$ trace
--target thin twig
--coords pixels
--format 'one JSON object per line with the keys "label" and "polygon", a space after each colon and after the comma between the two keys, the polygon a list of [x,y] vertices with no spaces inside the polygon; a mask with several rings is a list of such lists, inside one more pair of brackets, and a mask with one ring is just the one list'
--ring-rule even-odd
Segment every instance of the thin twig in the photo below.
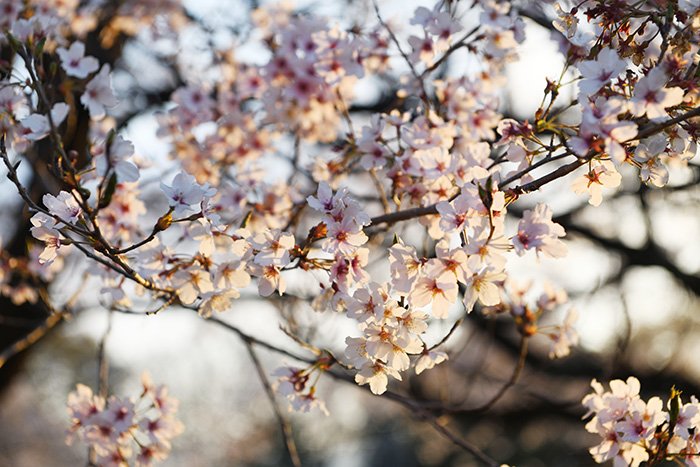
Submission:
{"label": "thin twig", "polygon": [[90,232],[78,226],[68,223],[64,223],[63,219],[35,203],[24,186],[21,183],[16,168],[19,164],[12,165],[8,155],[5,140],[5,135],[0,135],[0,156],[8,170],[7,177],[15,186],[20,196],[31,210],[37,212],[41,212],[48,216],[53,218],[60,223],[64,224],[64,228],[68,229],[82,236],[88,237]]}
{"label": "thin twig", "polygon": [[454,322],[454,323],[448,332],[440,341],[429,348],[428,349],[429,351],[441,346],[442,345],[446,342],[461,324],[463,322],[463,318],[461,318]]}
{"label": "thin twig", "polygon": [[129,246],[119,249],[115,250],[113,254],[123,254],[139,248],[149,243],[155,239],[157,234],[161,231],[157,228],[154,228],[150,235],[142,240]]}
{"label": "thin twig", "polygon": [[[462,439],[442,425],[438,420],[438,416],[434,414],[432,409],[426,407],[420,402],[392,391],[386,391],[382,397],[397,403],[403,406],[421,419],[431,424],[435,428],[437,432],[474,457],[482,463],[490,467],[497,467],[501,464],[484,453],[479,448],[465,440]],[[327,371],[324,373],[336,380],[348,383],[359,389],[369,392],[368,386],[357,386],[353,379],[347,375],[338,373],[334,371]]]}
{"label": "thin twig", "polygon": [[[98,366],[98,388],[97,392],[99,396],[106,400],[109,393],[109,363],[106,352],[106,342],[111,332],[112,324],[112,310],[108,310],[108,317],[107,328],[103,334],[98,346],[97,358]],[[88,450],[88,466],[98,466],[97,453],[94,447],[90,446]]]}
{"label": "thin twig", "polygon": [[310,364],[315,364],[316,360],[315,359],[303,357],[286,350],[278,347],[247,334],[235,326],[220,319],[215,317],[211,317],[206,320],[214,323],[237,334],[240,338],[246,342],[249,342],[277,353],[281,354],[293,359]]}
{"label": "thin twig", "polygon": [[508,185],[514,181],[519,179],[528,173],[537,168],[552,161],[561,159],[572,154],[567,151],[566,153],[555,156],[547,156],[541,159],[535,163],[530,165],[524,169],[518,172],[512,176],[504,180],[499,183],[499,187],[502,188]]}
{"label": "thin twig", "polygon": [[648,125],[640,129],[635,137],[628,141],[639,140],[652,135],[668,127],[678,123],[681,123],[689,119],[700,116],[700,106],[687,112],[662,122]]}
{"label": "thin twig", "polygon": [[462,47],[466,46],[465,41],[471,36],[477,32],[481,26],[481,23],[471,30],[450,46],[440,58],[428,67],[420,74],[420,78],[423,79],[433,71],[435,70],[443,63],[457,50]]}
{"label": "thin twig", "polygon": [[417,71],[411,59],[401,46],[400,42],[395,34],[382,17],[380,12],[377,0],[372,0],[376,16],[379,22],[387,32],[403,58],[420,87],[422,95],[422,99],[428,108],[430,108],[430,100],[421,75]]}
{"label": "thin twig", "polygon": [[373,167],[369,172],[371,178],[374,184],[385,214],[389,214],[391,212],[391,208],[387,199],[385,190],[382,184],[377,175],[376,171]]}
{"label": "thin twig", "polygon": [[427,421],[437,432],[464,450],[468,452],[485,465],[495,467],[502,465],[485,454],[473,445],[467,441],[462,439],[457,436],[438,421],[438,419],[434,417],[430,417]]}
{"label": "thin twig", "polygon": [[[427,408],[424,404],[407,397],[391,391],[387,391],[382,395],[387,399],[399,403],[413,413],[430,422],[440,434],[448,439],[486,465],[491,466],[501,465],[470,443],[461,439],[444,427],[436,428],[437,418],[432,409]],[[210,317],[206,320],[235,333],[249,348],[256,345],[271,351],[311,365],[316,364],[317,360],[304,357],[249,335],[233,325],[214,317]],[[369,391],[369,387],[356,385],[352,377],[344,373],[329,370],[324,372],[333,379],[347,383],[361,390]],[[146,316],[146,313],[142,313],[116,308],[115,311],[130,315]]]}
{"label": "thin twig", "polygon": [[563,177],[574,171],[589,161],[587,158],[582,158],[562,166],[546,175],[526,184],[515,187],[512,191],[517,195],[529,193],[537,190],[546,184]]}
{"label": "thin twig", "polygon": [[107,327],[100,341],[98,348],[98,391],[99,395],[106,399],[109,391],[109,363],[106,351],[106,343],[112,328],[112,310],[108,310],[108,318]]}
{"label": "thin twig", "polygon": [[292,463],[295,467],[301,467],[301,462],[296,445],[294,440],[291,426],[288,420],[284,416],[275,398],[275,394],[253,347],[253,342],[242,338],[248,352],[255,367],[266,394],[278,420],[279,425],[284,438],[285,444]]}
{"label": "thin twig", "polygon": [[55,326],[65,317],[65,313],[53,313],[46,318],[41,325],[28,334],[23,338],[13,344],[9,347],[0,352],[0,368],[2,368],[7,362],[12,357],[26,349],[35,343],[45,335],[50,330]]}
{"label": "thin twig", "polygon": [[488,410],[505,395],[508,390],[516,383],[525,365],[528,349],[528,336],[522,336],[520,344],[520,348],[518,361],[510,378],[492,398],[484,404],[478,407],[469,409],[458,409],[450,412],[465,413],[484,412]]}

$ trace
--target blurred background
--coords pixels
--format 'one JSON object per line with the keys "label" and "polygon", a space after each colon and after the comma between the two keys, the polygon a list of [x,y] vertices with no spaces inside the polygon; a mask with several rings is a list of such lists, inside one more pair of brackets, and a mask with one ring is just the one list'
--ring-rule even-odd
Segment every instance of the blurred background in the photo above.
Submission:
{"label": "blurred background", "polygon": [[[700,280],[700,169],[696,158],[688,171],[672,171],[669,186],[659,190],[645,188],[632,172],[624,174],[623,188],[597,209],[570,192],[568,182],[555,183],[513,207],[514,215],[544,199],[554,207],[556,219],[567,231],[568,256],[560,260],[517,259],[509,273],[519,281],[547,279],[566,289],[579,314],[580,345],[564,360],[548,360],[546,343],[534,342],[517,385],[487,413],[452,415],[450,426],[494,458],[517,466],[572,466],[593,464],[586,449],[599,441],[583,429],[581,399],[588,391],[591,379],[639,377],[644,395],[666,396],[673,384],[687,396],[700,393],[700,341],[698,333]],[[103,345],[110,364],[110,393],[124,396],[138,393],[140,373],[147,370],[156,382],[166,384],[180,403],[179,415],[187,430],[174,441],[166,466],[290,466],[275,416],[241,342],[233,333],[191,312],[172,308],[153,317],[110,313],[101,307],[97,297],[84,294],[72,318],[57,325],[27,349],[11,358],[0,370],[0,467],[84,466],[88,455],[84,446],[64,443],[68,421],[65,396],[79,383],[97,386],[99,346]],[[250,12],[269,2],[199,0],[182,2],[148,2],[142,6],[153,14],[153,27],[133,36],[119,36],[107,47],[98,30],[88,36],[87,51],[115,69],[114,85],[122,104],[113,112],[120,129],[135,143],[137,154],[153,165],[142,174],[143,181],[173,169],[168,146],[158,140],[154,112],[168,107],[170,94],[182,84],[207,71],[213,45],[219,49],[235,46],[237,60],[261,60],[260,51],[241,38],[250,33]],[[330,414],[290,414],[303,465],[337,467],[382,466],[471,466],[475,461],[402,406],[350,384],[323,377],[317,395],[326,401]],[[449,341],[450,363],[403,382],[404,393],[418,399],[446,398],[472,408],[489,399],[509,377],[518,359],[518,336],[510,323],[473,312]],[[546,79],[558,77],[564,62],[547,22],[552,12],[543,2],[515,2],[525,15],[527,39],[520,47],[520,61],[509,65],[507,86],[503,89],[501,114],[521,120],[531,118],[541,99]],[[340,316],[318,315],[302,300],[259,301],[251,289],[221,319],[289,350],[299,347],[276,326],[289,319],[320,345],[341,353],[352,323]],[[0,297],[0,348],[6,349],[42,325],[49,311],[42,303],[15,305],[10,297]],[[5,248],[17,256],[23,254],[29,233],[14,188],[0,171],[0,237]],[[300,11],[330,16],[346,28],[377,22],[370,1],[296,2]],[[352,114],[360,122],[372,112],[390,109],[399,77],[387,76],[362,80]],[[397,25],[407,25],[415,7],[432,2],[381,0],[382,15]],[[89,288],[92,284],[76,281],[77,274],[63,274],[49,289],[64,300],[78,288]],[[188,25],[177,34],[169,34],[168,15],[172,5],[188,19]],[[448,77],[464,73],[470,62],[457,52],[444,72]],[[45,189],[40,174],[25,166],[23,176],[35,195]],[[268,374],[285,362],[279,356],[260,349],[261,359]],[[451,318],[432,329],[434,342],[447,332],[460,313],[454,309]],[[166,205],[157,195],[157,182],[143,192],[150,206]],[[284,177],[290,167],[272,160],[269,177]],[[303,287],[300,278],[289,277],[291,289]],[[104,20],[110,13],[110,2],[104,2]],[[68,270],[80,271],[81,264],[67,264]],[[331,150],[319,144],[310,153]],[[412,226],[402,226],[403,235],[411,235]],[[405,71],[397,60],[395,72]]]}

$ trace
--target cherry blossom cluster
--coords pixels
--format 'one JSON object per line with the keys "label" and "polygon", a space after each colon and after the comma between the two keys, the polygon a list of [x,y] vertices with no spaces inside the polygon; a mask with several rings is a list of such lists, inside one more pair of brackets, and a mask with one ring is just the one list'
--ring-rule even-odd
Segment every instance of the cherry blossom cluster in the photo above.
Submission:
{"label": "cherry blossom cluster", "polygon": [[145,467],[166,459],[171,449],[171,440],[183,432],[185,426],[176,418],[179,402],[168,394],[166,386],[153,384],[147,373],[142,376],[142,391],[138,398],[120,398],[112,395],[107,399],[96,394],[87,386],[78,383],[76,390],[68,395],[68,411],[71,421],[67,442],[70,444],[76,440],[86,444],[94,451],[96,464],[102,466],[120,466],[133,465]]}
{"label": "cherry blossom cluster", "polygon": [[571,347],[578,344],[578,334],[574,327],[579,315],[575,308],[568,308],[562,324],[542,324],[541,321],[545,321],[555,312],[568,303],[567,293],[547,282],[542,283],[541,291],[530,282],[519,283],[509,278],[504,285],[499,302],[496,306],[484,307],[483,312],[487,314],[509,313],[522,336],[533,336],[537,334],[545,336],[550,344],[549,358],[561,358],[569,355]]}
{"label": "cherry blossom cluster", "polygon": [[[82,39],[98,27],[102,14],[106,13],[108,33],[101,38],[105,44],[111,44],[119,34],[133,35],[141,29],[152,24],[154,17],[159,14],[167,18],[172,26],[181,23],[184,15],[178,2],[167,0],[161,3],[158,11],[144,7],[140,1],[125,1],[106,11],[101,8],[105,7],[100,1],[92,0],[81,2],[74,0],[55,2],[48,2],[40,0],[3,0],[2,16],[0,20],[0,31],[8,32],[20,40],[31,38],[37,41],[47,38],[60,44],[70,35]],[[72,76],[84,78],[83,74],[92,67],[97,68],[98,63],[91,60],[79,63],[83,53],[79,51],[82,46],[72,46],[60,56],[62,60],[65,55]]]}
{"label": "cherry blossom cluster", "polygon": [[[494,200],[493,193],[473,184],[466,185],[462,193],[451,202],[441,202],[436,207],[442,215],[438,229],[445,235],[453,233],[463,245],[450,248],[450,238],[443,238],[435,247],[436,258],[419,258],[415,249],[399,240],[389,249],[390,282],[383,283],[372,282],[362,268],[367,262],[367,250],[359,247],[368,240],[360,227],[368,220],[355,201],[343,190],[333,193],[329,186],[322,182],[316,196],[308,198],[309,206],[323,213],[327,236],[322,245],[322,251],[337,255],[330,273],[331,286],[326,294],[333,308],[345,311],[349,317],[358,321],[363,337],[346,339],[346,355],[350,364],[359,370],[355,380],[360,384],[369,384],[372,392],[380,394],[387,390],[388,376],[401,381],[400,373],[410,367],[410,355],[422,355],[415,364],[417,373],[448,358],[444,352],[432,352],[420,337],[427,329],[428,308],[433,318],[446,319],[451,307],[457,303],[460,285],[463,289],[464,305],[468,313],[478,301],[483,307],[501,304],[500,284],[505,280],[505,251],[515,248],[520,255],[531,249],[553,257],[565,254],[565,246],[559,239],[564,233],[560,225],[552,222],[550,209],[543,205],[526,212],[511,243],[503,237],[504,199]],[[535,311],[515,303],[511,309],[514,315],[534,322],[541,313],[563,303],[567,297],[563,293],[552,292],[543,294]],[[568,354],[569,344],[577,342],[572,326],[574,315],[551,336],[556,345],[551,355],[562,356]],[[534,331],[526,330],[523,335],[532,335]]]}
{"label": "cherry blossom cluster", "polygon": [[586,425],[586,430],[602,437],[601,443],[589,450],[597,464],[612,460],[615,466],[638,466],[643,462],[647,465],[655,465],[666,460],[682,461],[685,465],[696,466],[700,463],[700,452],[698,448],[700,441],[700,402],[692,395],[689,402],[683,403],[680,391],[673,389],[666,405],[661,398],[655,397],[645,400],[640,397],[640,382],[634,377],[629,377],[626,381],[612,380],[609,384],[610,390],[606,391],[602,384],[594,379],[591,384],[594,391],[583,398],[583,405],[589,410],[585,417],[593,416]]}
{"label": "cherry blossom cluster", "polygon": [[[655,5],[637,5],[629,11],[624,4],[587,1],[575,5],[564,2],[557,3],[559,18],[553,24],[560,32],[560,47],[580,75],[577,100],[583,107],[583,116],[577,135],[572,135],[568,147],[577,156],[590,159],[589,170],[574,182],[573,190],[578,193],[588,193],[591,205],[598,206],[602,200],[602,187],[616,188],[622,180],[619,172],[624,164],[637,167],[642,182],[661,187],[669,181],[669,166],[684,166],[697,152],[696,127],[671,126],[653,134],[639,136],[640,123],[648,127],[666,120],[675,113],[694,108],[698,98],[696,86],[692,85],[698,47],[696,38],[698,6],[692,2],[681,1],[662,22],[657,19]],[[592,28],[578,27],[586,21]],[[560,86],[556,85],[551,88],[557,94]]]}
{"label": "cherry blossom cluster", "polygon": [[[339,109],[346,109],[353,96],[355,83],[369,71],[382,71],[386,66],[388,45],[385,36],[376,28],[361,35],[345,31],[324,18],[295,15],[289,2],[256,11],[252,14],[259,46],[269,49],[270,57],[264,65],[237,63],[227,56],[221,59],[222,79],[215,83],[192,83],[175,91],[172,97],[175,107],[160,117],[161,128],[159,134],[173,143],[175,155],[182,161],[183,167],[200,181],[218,183],[223,169],[235,168],[238,181],[261,185],[261,174],[256,164],[263,155],[276,149],[275,144],[283,141],[291,130],[297,138],[310,142],[333,142],[343,117]],[[267,190],[258,188],[261,198],[285,191],[271,187]],[[217,130],[201,133],[202,125],[215,123]]]}
{"label": "cherry blossom cluster", "polygon": [[316,397],[316,384],[323,371],[329,368],[327,359],[320,359],[317,363],[306,368],[301,368],[290,366],[284,366],[279,368],[272,373],[277,379],[273,386],[276,392],[280,395],[286,397],[290,404],[289,410],[303,413],[307,413],[315,409],[326,415],[330,415],[323,400]]}

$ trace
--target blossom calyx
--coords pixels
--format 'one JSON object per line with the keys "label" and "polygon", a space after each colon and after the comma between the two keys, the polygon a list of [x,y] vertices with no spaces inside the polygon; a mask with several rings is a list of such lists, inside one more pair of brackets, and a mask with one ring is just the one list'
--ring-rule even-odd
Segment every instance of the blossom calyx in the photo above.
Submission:
{"label": "blossom calyx", "polygon": [[308,242],[310,243],[317,240],[325,238],[327,235],[327,226],[324,222],[320,222],[311,228],[307,237]]}
{"label": "blossom calyx", "polygon": [[163,231],[169,228],[172,223],[172,208],[168,212],[159,218],[154,227],[154,232],[158,232]]}

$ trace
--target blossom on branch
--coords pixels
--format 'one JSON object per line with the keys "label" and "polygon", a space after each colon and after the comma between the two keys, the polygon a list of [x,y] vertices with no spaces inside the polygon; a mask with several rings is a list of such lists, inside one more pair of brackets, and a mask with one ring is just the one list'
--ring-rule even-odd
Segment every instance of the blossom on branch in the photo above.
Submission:
{"label": "blossom on branch", "polygon": [[183,432],[184,426],[176,417],[178,402],[167,394],[167,389],[163,386],[153,386],[148,375],[144,374],[142,378],[143,391],[138,398],[119,398],[113,395],[107,400],[93,393],[89,387],[78,383],[76,391],[68,395],[68,411],[72,424],[68,434],[67,443],[71,444],[77,439],[94,449],[101,465],[125,465],[135,452],[137,459],[137,465],[150,466],[154,460],[162,460],[166,458],[171,448],[171,440]]}
{"label": "blossom on branch", "polygon": [[85,50],[85,46],[81,41],[76,41],[67,49],[60,47],[55,51],[61,60],[61,64],[63,68],[69,76],[73,76],[79,78],[85,78],[90,74],[96,71],[99,67],[99,63],[96,58],[89,56],[84,56]]}
{"label": "blossom on branch", "polygon": [[104,118],[107,108],[111,108],[119,104],[112,89],[110,71],[110,66],[105,64],[86,86],[85,91],[80,100],[82,104],[86,106],[92,118],[98,120]]}

